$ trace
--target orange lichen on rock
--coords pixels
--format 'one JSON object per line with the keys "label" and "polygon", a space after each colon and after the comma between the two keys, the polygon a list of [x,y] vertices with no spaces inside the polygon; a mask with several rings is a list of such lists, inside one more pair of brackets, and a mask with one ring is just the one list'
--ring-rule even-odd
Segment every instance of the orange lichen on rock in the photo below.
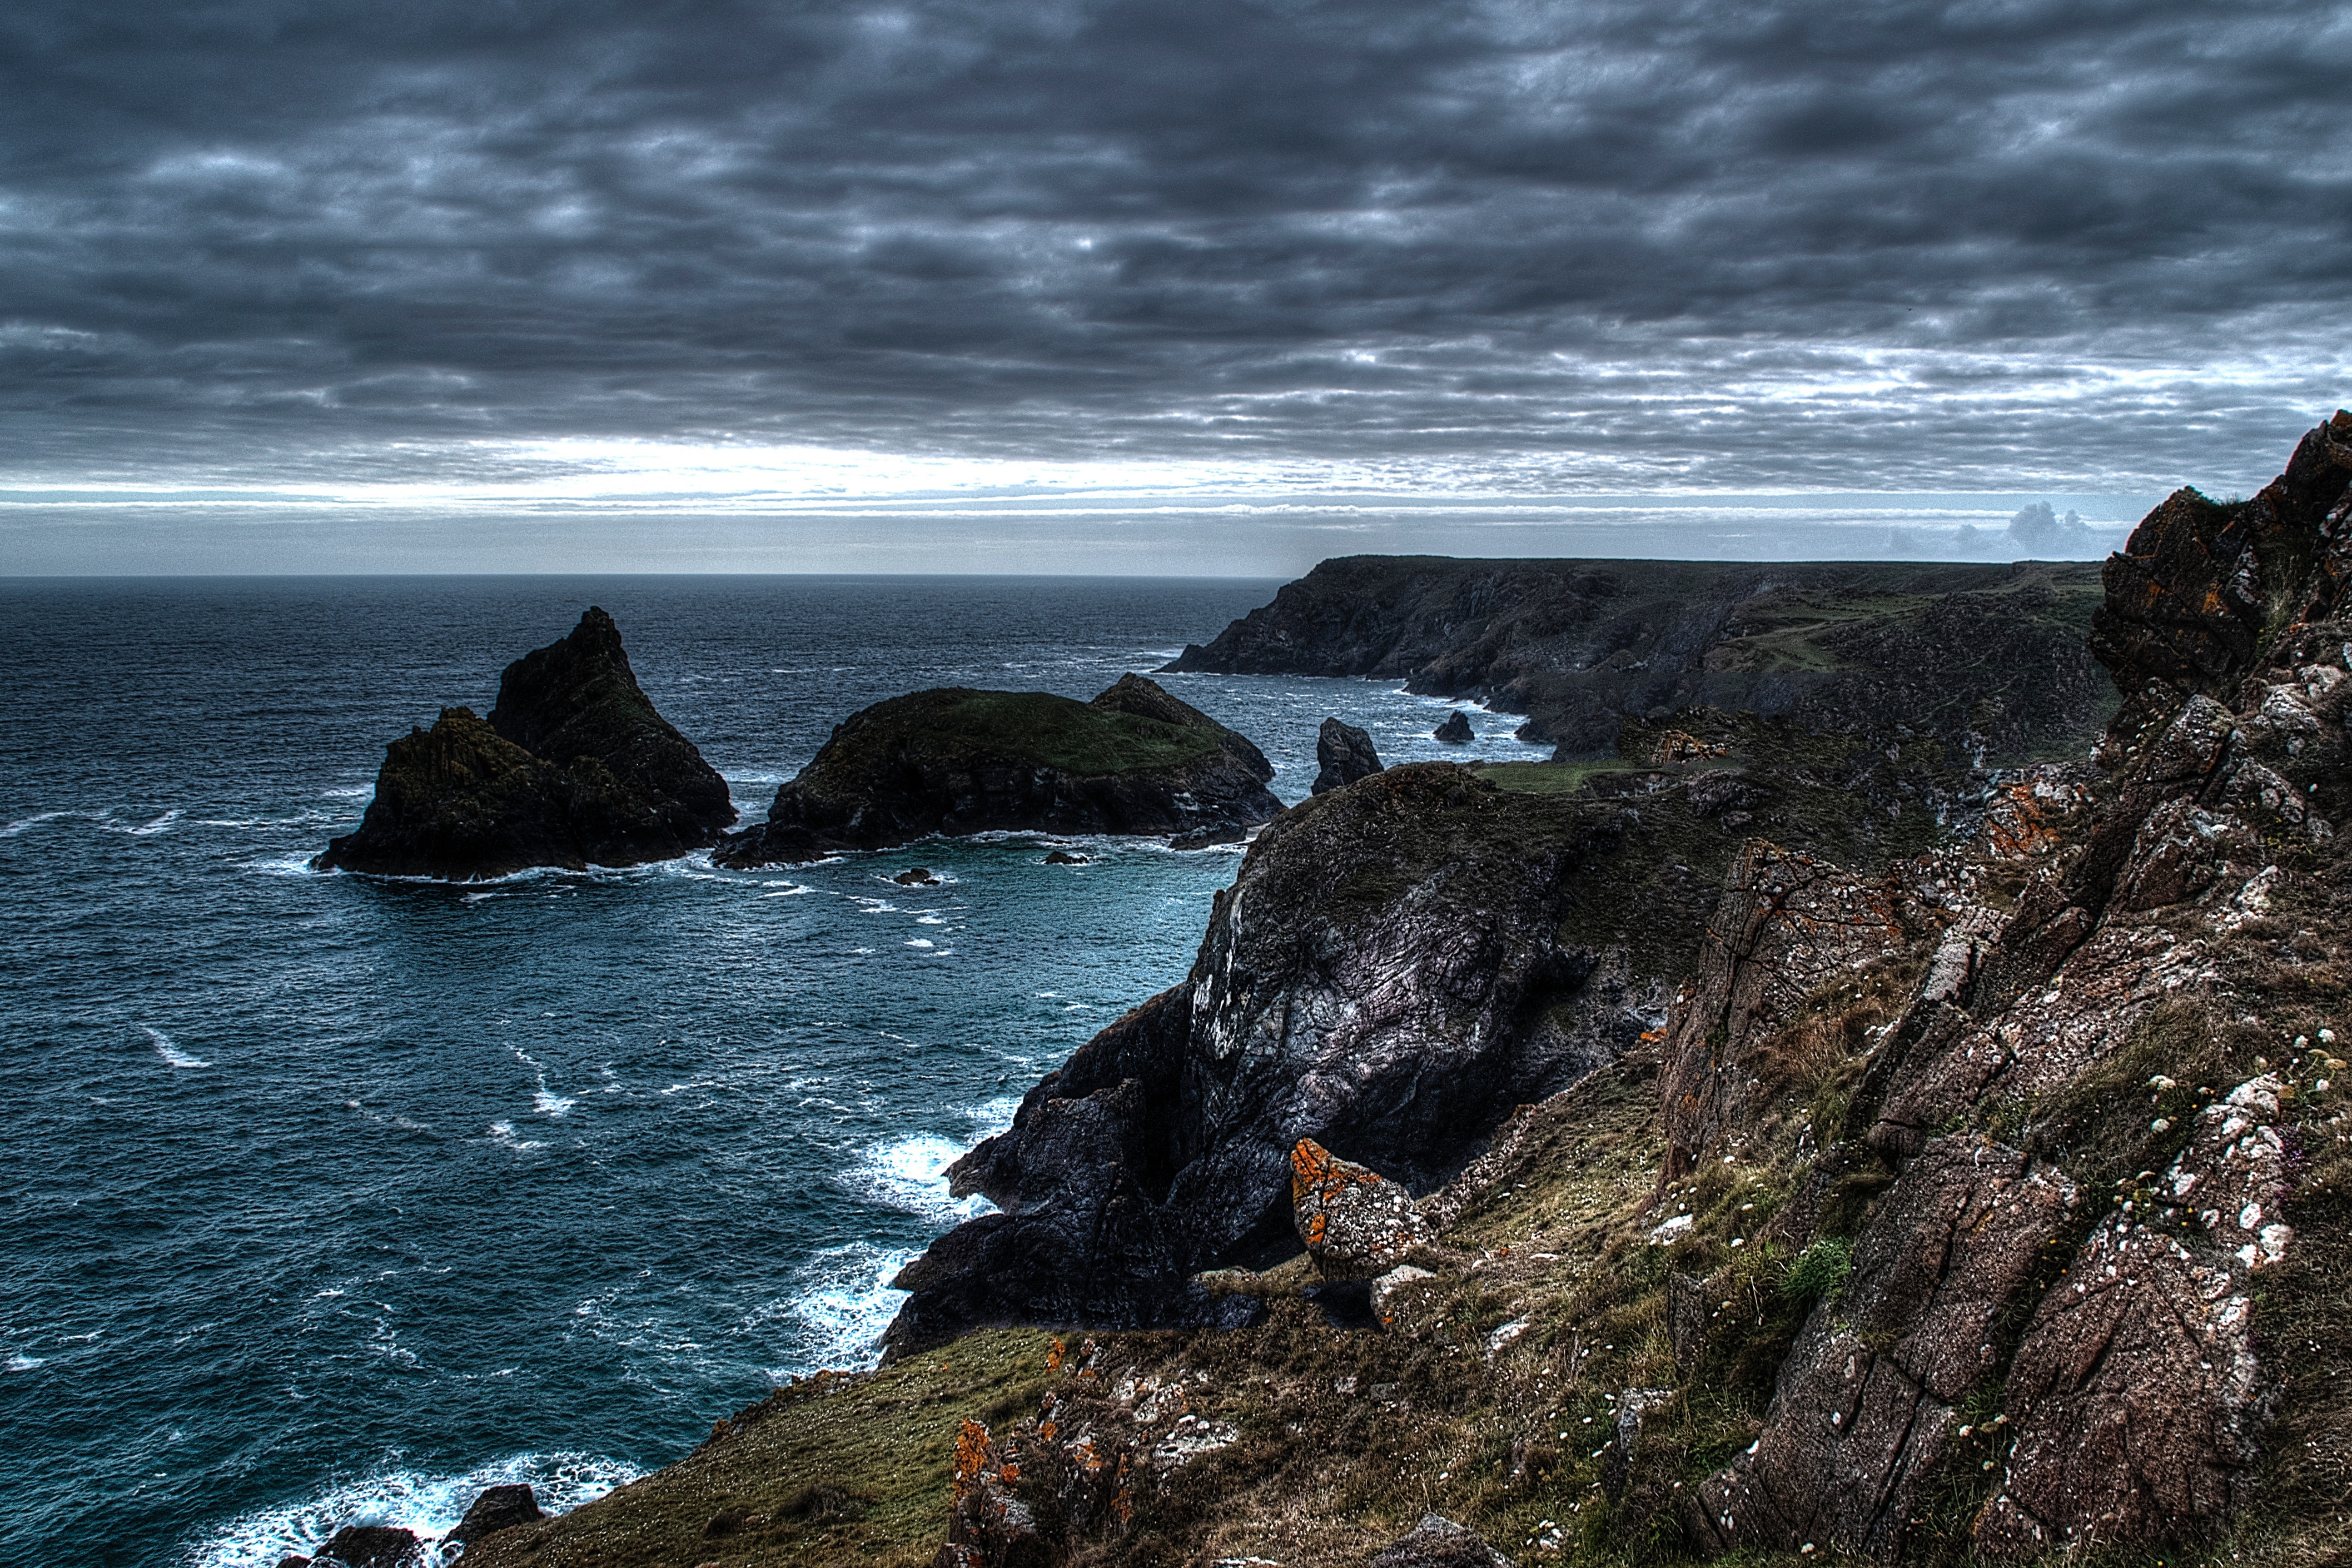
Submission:
{"label": "orange lichen on rock", "polygon": [[1336,1157],[1312,1139],[1300,1139],[1294,1147],[1292,1195],[1295,1228],[1327,1280],[1371,1279],[1399,1262],[1412,1247],[1428,1239],[1428,1228],[1408,1189],[1366,1167]]}

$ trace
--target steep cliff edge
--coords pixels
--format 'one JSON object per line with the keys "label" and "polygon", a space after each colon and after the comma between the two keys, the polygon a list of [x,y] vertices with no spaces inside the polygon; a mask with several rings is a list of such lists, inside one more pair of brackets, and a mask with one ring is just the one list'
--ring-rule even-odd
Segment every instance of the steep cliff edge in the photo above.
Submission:
{"label": "steep cliff edge", "polygon": [[1620,721],[1699,706],[1747,710],[1831,731],[1869,727],[1892,717],[1961,756],[2000,766],[2081,754],[2113,707],[2084,639],[2100,591],[2096,566],[2026,562],[2011,566],[1469,559],[1425,557],[1357,557],[1328,559],[1204,646],[1189,646],[1168,670],[1398,677],[1417,693],[1475,698],[1528,716],[1520,737],[1555,744],[1560,761],[1604,756],[1614,744]]}
{"label": "steep cliff edge", "polygon": [[[1408,1110],[1428,1078],[1509,1061],[1504,1040],[1561,1040],[1634,997],[1643,1026],[1616,1061],[1500,1119],[1470,1161],[1423,1201],[1408,1262],[1366,1284],[1360,1328],[1338,1327],[1303,1260],[1215,1281],[1231,1330],[972,1333],[874,1373],[808,1379],[746,1408],[679,1467],[485,1550],[488,1568],[758,1558],[973,1567],[1237,1561],[1361,1568],[1420,1532],[1472,1561],[1591,1564],[1777,1561],[2345,1563],[2352,1550],[2352,413],[2305,437],[2280,481],[2242,506],[2173,497],[2108,565],[2098,645],[2128,700],[2090,765],[2045,765],[2000,779],[1962,836],[1920,841],[1903,780],[1749,715],[1631,726],[1625,767],[1520,771],[1401,768],[1328,793],[1255,846],[1190,978],[1087,1045],[966,1170],[1023,1207],[972,1229],[1011,1270],[1090,1262],[1087,1235],[1209,1235],[1154,1194],[1182,1174],[1165,1113],[1189,1092],[1245,1178],[1261,1145],[1294,1126],[1388,1129],[1398,1157],[1335,1134],[1312,1151],[1421,1185],[1454,1163]],[[1563,990],[1545,955],[1607,950],[1615,932],[1626,975],[1671,982],[1661,1023],[1644,990]],[[1254,1226],[1296,1194],[1296,1166],[1223,1191]],[[1411,1038],[1426,1032],[1441,1074],[1413,1073]],[[1057,1230],[1052,1206],[1071,1192],[1096,1207]],[[1753,764],[1775,747],[1804,783]],[[1111,1311],[1167,1297],[1108,1291]]]}
{"label": "steep cliff edge", "polygon": [[736,817],[725,781],[657,711],[638,685],[614,621],[602,608],[591,607],[570,635],[507,666],[488,722],[465,707],[445,708],[430,731],[416,729],[389,746],[373,799],[356,832],[335,840],[313,864],[380,874],[467,880],[499,876],[533,866],[625,865],[670,858],[714,843]]}
{"label": "steep cliff edge", "polygon": [[1265,787],[1275,771],[1254,744],[1142,677],[1129,674],[1087,704],[1046,693],[943,688],[906,695],[865,708],[840,725],[809,765],[779,789],[767,821],[730,838],[713,858],[733,868],[803,862],[835,852],[891,847],[929,835],[1021,830],[1072,833],[1181,834],[1221,830],[1237,832],[1270,820],[1281,807]]}

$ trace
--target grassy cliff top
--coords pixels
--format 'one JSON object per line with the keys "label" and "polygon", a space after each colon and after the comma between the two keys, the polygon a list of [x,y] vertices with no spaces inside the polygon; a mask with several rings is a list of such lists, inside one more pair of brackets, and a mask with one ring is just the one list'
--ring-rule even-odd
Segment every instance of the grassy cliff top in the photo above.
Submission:
{"label": "grassy cliff top", "polygon": [[1164,768],[1194,761],[1219,750],[1232,733],[1208,720],[1190,725],[1093,705],[1046,693],[940,688],[893,698],[862,711],[843,725],[811,766],[811,775],[866,779],[897,757],[918,755],[934,763],[1051,768],[1076,775],[1118,774]]}

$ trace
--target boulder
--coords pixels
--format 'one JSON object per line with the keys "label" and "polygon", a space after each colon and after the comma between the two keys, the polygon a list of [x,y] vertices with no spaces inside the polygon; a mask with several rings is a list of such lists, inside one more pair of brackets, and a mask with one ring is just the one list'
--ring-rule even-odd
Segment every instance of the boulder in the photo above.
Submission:
{"label": "boulder", "polygon": [[445,707],[431,730],[416,729],[388,746],[373,796],[357,831],[333,840],[313,865],[379,874],[465,880],[500,876],[532,866],[625,865],[672,858],[714,843],[736,817],[725,781],[659,714],[638,686],[611,616],[592,606],[570,636],[509,665],[487,722],[466,706]]}
{"label": "boulder", "polygon": [[1296,1231],[1326,1281],[1368,1281],[1379,1279],[1402,1264],[1411,1249],[1430,1239],[1428,1228],[1407,1188],[1362,1166],[1338,1158],[1311,1139],[1300,1139],[1292,1151],[1291,1203]]}
{"label": "boulder", "polygon": [[896,874],[891,880],[898,885],[909,887],[926,887],[941,885],[941,879],[926,867],[913,867]]}
{"label": "boulder", "polygon": [[1140,676],[1129,674],[1087,704],[1047,693],[941,688],[893,698],[862,710],[840,725],[809,765],[779,789],[766,822],[728,838],[713,856],[720,865],[741,867],[804,862],[842,852],[889,848],[930,835],[1021,831],[1064,834],[1243,834],[1282,809],[1265,786],[1275,771],[1254,744]]}
{"label": "boulder", "polygon": [[1410,1531],[1367,1561],[1366,1568],[1510,1568],[1510,1560],[1467,1529],[1438,1514],[1429,1513]]}
{"label": "boulder", "polygon": [[424,1562],[420,1539],[409,1530],[383,1526],[348,1525],[337,1531],[310,1561],[320,1568],[331,1563],[343,1568],[413,1568]]}
{"label": "boulder", "polygon": [[446,1538],[448,1542],[468,1546],[495,1532],[539,1521],[547,1517],[537,1502],[532,1488],[526,1484],[508,1484],[487,1488],[471,1504],[457,1528]]}
{"label": "boulder", "polygon": [[1323,721],[1318,738],[1318,772],[1310,792],[1318,796],[1383,769],[1369,732],[1331,716]]}
{"label": "boulder", "polygon": [[1076,865],[1089,863],[1090,857],[1060,850],[1055,850],[1048,852],[1044,862],[1050,865]]}
{"label": "boulder", "polygon": [[1465,714],[1457,708],[1433,732],[1434,738],[1450,745],[1462,745],[1470,743],[1475,739],[1475,734]]}

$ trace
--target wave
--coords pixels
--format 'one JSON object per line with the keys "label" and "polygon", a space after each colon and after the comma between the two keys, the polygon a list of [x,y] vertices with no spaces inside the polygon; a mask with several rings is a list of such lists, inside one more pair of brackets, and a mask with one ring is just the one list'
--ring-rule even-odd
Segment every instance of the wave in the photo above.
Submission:
{"label": "wave", "polygon": [[150,836],[166,831],[181,816],[181,809],[172,808],[142,825],[117,830],[125,832],[131,836]]}
{"label": "wave", "polygon": [[488,1131],[491,1139],[505,1147],[519,1152],[540,1149],[545,1146],[543,1142],[533,1140],[517,1140],[512,1122],[501,1120],[491,1124]]}
{"label": "wave", "polygon": [[866,1149],[842,1177],[854,1191],[873,1201],[914,1215],[943,1228],[992,1210],[994,1206],[978,1196],[957,1199],[950,1191],[946,1170],[979,1140],[961,1143],[935,1133],[920,1133],[887,1141]]}
{"label": "wave", "polygon": [[13,1373],[30,1371],[44,1364],[44,1359],[19,1353],[11,1354],[5,1364],[5,1370]]}
{"label": "wave", "polygon": [[230,1521],[191,1543],[180,1560],[190,1568],[271,1568],[286,1557],[314,1553],[337,1529],[355,1522],[409,1529],[429,1544],[455,1528],[474,1499],[492,1485],[529,1484],[542,1508],[551,1513],[570,1511],[639,1478],[643,1469],[625,1462],[574,1451],[519,1454],[453,1474],[393,1468],[322,1489],[299,1501],[255,1511]]}
{"label": "wave", "polygon": [[157,1053],[166,1063],[176,1069],[207,1069],[211,1064],[183,1051],[163,1032],[151,1026],[140,1025],[141,1030],[148,1036]]}
{"label": "wave", "polygon": [[324,798],[344,800],[369,799],[375,794],[375,784],[370,784],[332,789],[321,792]]}
{"label": "wave", "polygon": [[821,1250],[801,1270],[800,1290],[784,1305],[794,1330],[796,1358],[785,1366],[767,1369],[768,1376],[778,1381],[827,1368],[870,1368],[878,1358],[881,1335],[908,1295],[887,1283],[917,1255],[914,1249],[887,1249],[865,1241]]}
{"label": "wave", "polygon": [[0,838],[16,836],[37,825],[69,814],[67,810],[59,810],[40,812],[11,822],[0,829]]}

